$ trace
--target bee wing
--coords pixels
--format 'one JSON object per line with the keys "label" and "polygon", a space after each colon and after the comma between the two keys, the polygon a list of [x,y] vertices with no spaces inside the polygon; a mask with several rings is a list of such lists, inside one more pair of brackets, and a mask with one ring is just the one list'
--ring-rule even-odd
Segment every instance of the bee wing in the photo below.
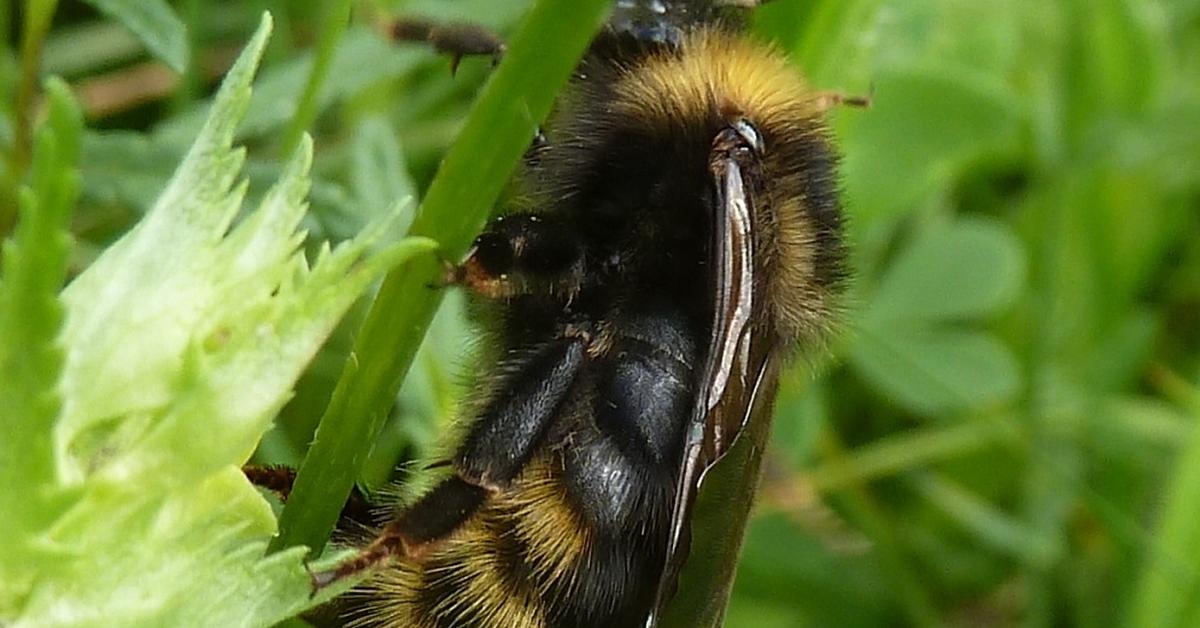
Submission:
{"label": "bee wing", "polygon": [[759,329],[766,323],[755,311],[762,311],[761,277],[756,281],[756,260],[754,254],[753,208],[754,200],[746,177],[755,175],[718,139],[710,165],[715,183],[714,239],[711,260],[714,269],[713,288],[716,296],[711,340],[701,374],[691,416],[685,430],[682,461],[671,515],[665,567],[656,592],[656,602],[646,625],[651,628],[657,624],[664,606],[674,591],[677,578],[687,555],[690,514],[705,473],[730,449],[753,413],[759,392],[773,387],[777,372],[772,331]]}

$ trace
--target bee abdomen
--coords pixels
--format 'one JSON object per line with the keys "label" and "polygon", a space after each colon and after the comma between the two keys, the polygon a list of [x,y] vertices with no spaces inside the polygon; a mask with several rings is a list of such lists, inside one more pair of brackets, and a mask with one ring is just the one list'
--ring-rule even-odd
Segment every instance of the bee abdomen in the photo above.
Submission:
{"label": "bee abdomen", "polygon": [[420,562],[403,562],[390,566],[354,595],[362,605],[352,617],[352,627],[429,628],[584,628],[633,625],[648,599],[649,574],[637,573],[644,559],[637,556],[638,547],[610,539],[597,539],[576,523],[565,529],[558,527],[561,514],[550,511],[544,502],[536,512],[515,517],[504,508],[487,509],[431,556]]}
{"label": "bee abdomen", "polygon": [[568,504],[548,456],[536,459],[508,489],[495,495],[459,529],[419,560],[402,560],[386,568],[355,594],[362,606],[351,625],[426,628],[558,628],[547,602],[550,590],[559,590],[581,576],[578,571],[591,539]]}

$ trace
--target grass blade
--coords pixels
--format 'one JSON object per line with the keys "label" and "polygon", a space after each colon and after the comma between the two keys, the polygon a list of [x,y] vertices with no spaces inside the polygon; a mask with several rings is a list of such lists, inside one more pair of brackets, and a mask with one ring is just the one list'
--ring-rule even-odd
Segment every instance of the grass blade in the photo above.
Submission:
{"label": "grass blade", "polygon": [[[1200,573],[1194,560],[1195,549],[1200,543],[1200,519],[1196,515],[1200,510],[1200,430],[1194,430],[1190,441],[1177,460],[1173,476],[1169,482],[1151,552],[1147,557],[1135,595],[1130,626],[1134,628],[1166,628],[1194,626],[1200,618]],[[1191,389],[1188,402],[1192,414],[1200,421],[1200,390]]]}

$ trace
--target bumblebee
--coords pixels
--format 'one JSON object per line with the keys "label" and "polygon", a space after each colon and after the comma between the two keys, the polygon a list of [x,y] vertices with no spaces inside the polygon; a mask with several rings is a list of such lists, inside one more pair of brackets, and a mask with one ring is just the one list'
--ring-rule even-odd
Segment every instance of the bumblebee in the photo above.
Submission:
{"label": "bumblebee", "polygon": [[[318,587],[370,568],[378,571],[355,595],[353,625],[548,628],[654,625],[687,553],[689,516],[702,476],[730,448],[749,421],[768,421],[780,365],[799,348],[818,344],[835,313],[844,274],[844,248],[836,176],[837,157],[823,115],[839,97],[811,91],[779,52],[742,35],[746,2],[710,0],[622,0],[596,38],[529,155],[510,209],[492,222],[450,278],[476,296],[487,348],[457,447],[444,466],[447,476],[416,501],[400,509],[357,554],[314,579]],[[499,55],[503,45],[473,29],[420,24],[396,29],[407,39],[426,38],[443,52]]]}

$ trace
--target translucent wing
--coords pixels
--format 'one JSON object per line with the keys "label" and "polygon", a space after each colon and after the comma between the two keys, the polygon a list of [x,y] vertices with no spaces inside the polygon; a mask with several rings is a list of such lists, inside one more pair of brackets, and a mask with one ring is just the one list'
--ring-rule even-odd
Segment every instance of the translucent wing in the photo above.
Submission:
{"label": "translucent wing", "polygon": [[764,315],[762,279],[755,248],[753,181],[757,171],[753,140],[757,137],[752,129],[735,126],[724,130],[716,139],[709,163],[715,186],[712,252],[714,304],[712,333],[692,412],[685,430],[682,461],[670,523],[665,567],[657,592],[657,601],[646,626],[656,626],[664,604],[674,592],[676,580],[687,555],[690,514],[700,485],[706,472],[730,449],[752,415],[761,390],[773,390],[777,372],[773,331],[765,328],[769,323]]}

